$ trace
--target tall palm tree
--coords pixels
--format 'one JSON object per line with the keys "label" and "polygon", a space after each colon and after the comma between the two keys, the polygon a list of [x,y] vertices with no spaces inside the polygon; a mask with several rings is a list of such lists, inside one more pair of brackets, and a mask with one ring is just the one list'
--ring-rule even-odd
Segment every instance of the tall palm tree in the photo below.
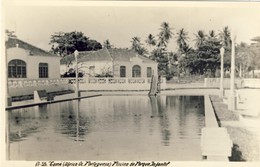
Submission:
{"label": "tall palm tree", "polygon": [[206,36],[203,30],[200,30],[196,33],[198,34],[195,34],[196,39],[194,40],[196,41],[195,45],[197,48],[201,46],[205,41],[206,40]]}
{"label": "tall palm tree", "polygon": [[187,46],[188,37],[188,33],[186,32],[185,31],[183,27],[182,29],[180,29],[177,33],[177,41],[176,39],[177,43],[178,47],[179,47],[179,51],[182,52],[184,51]]}
{"label": "tall palm tree", "polygon": [[132,45],[131,48],[140,55],[145,55],[149,52],[142,46],[143,44],[141,42],[141,41],[140,37],[133,37],[131,41]]}
{"label": "tall palm tree", "polygon": [[221,41],[223,46],[226,48],[230,48],[231,46],[232,41],[231,40],[231,34],[229,29],[227,25],[226,27],[224,27],[222,31],[219,33],[220,41]]}
{"label": "tall palm tree", "polygon": [[140,37],[133,37],[131,41],[132,45],[132,47],[131,48],[136,51],[141,47],[141,41]]}
{"label": "tall palm tree", "polygon": [[145,42],[151,47],[151,46],[155,46],[156,44],[155,36],[154,36],[151,34],[149,34]]}
{"label": "tall palm tree", "polygon": [[212,39],[216,38],[216,35],[214,30],[210,30],[209,33],[209,38]]}
{"label": "tall palm tree", "polygon": [[109,49],[113,47],[114,46],[110,43],[109,39],[105,40],[103,43],[103,47]]}
{"label": "tall palm tree", "polygon": [[170,29],[169,23],[165,22],[164,21],[161,25],[160,31],[159,33],[159,37],[158,46],[160,47],[164,47],[166,48],[169,41],[172,37],[173,34],[172,29],[171,27]]}

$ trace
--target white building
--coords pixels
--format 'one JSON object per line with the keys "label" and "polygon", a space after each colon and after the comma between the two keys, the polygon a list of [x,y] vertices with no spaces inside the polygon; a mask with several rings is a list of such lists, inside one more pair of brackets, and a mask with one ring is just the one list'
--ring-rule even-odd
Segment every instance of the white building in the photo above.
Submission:
{"label": "white building", "polygon": [[[124,49],[107,49],[105,48],[97,51],[85,52],[79,52],[78,59],[79,65],[79,72],[83,72],[84,76],[79,86],[80,90],[119,90],[149,90],[151,85],[151,78],[153,75],[158,76],[158,63],[146,57],[139,55],[132,50]],[[66,65],[64,59],[61,62],[61,74],[63,74],[70,69],[75,69],[75,63],[74,59],[69,66]],[[161,78],[161,88],[164,89],[166,88],[166,83],[165,78]],[[71,58],[75,55],[71,55],[70,59]]]}
{"label": "white building", "polygon": [[45,90],[48,92],[58,92],[66,90],[66,91],[71,89],[66,80],[60,78],[60,57],[57,56],[16,38],[9,38],[6,42],[6,51],[8,74],[7,73],[8,79],[8,96],[13,97],[32,96],[35,90]]}
{"label": "white building", "polygon": [[[157,75],[158,71],[157,69],[158,63],[146,57],[139,55],[132,50],[124,49],[107,49],[105,48],[97,51],[85,52],[79,52],[78,58],[79,66],[79,71],[83,72],[85,76],[92,77],[101,76],[105,76],[107,73],[116,78],[150,78],[153,73]],[[68,69],[73,68],[74,70],[75,65],[75,61],[68,66],[63,61],[61,64],[61,74],[64,74]]]}
{"label": "white building", "polygon": [[54,55],[50,53],[16,38],[9,38],[7,42],[6,43],[7,54],[8,74],[8,78],[11,79],[45,79],[43,78],[55,79],[60,78],[60,70],[58,65],[60,64],[60,57]]}

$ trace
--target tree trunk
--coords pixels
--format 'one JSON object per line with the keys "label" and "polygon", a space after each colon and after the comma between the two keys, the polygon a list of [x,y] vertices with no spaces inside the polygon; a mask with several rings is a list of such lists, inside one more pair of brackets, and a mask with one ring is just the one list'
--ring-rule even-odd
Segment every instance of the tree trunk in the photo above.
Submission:
{"label": "tree trunk", "polygon": [[241,79],[242,75],[242,65],[240,63],[239,70],[239,76]]}

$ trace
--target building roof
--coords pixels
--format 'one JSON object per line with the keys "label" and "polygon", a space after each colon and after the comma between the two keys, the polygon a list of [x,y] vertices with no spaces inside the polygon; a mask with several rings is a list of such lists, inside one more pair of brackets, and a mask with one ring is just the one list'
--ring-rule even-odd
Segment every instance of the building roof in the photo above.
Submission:
{"label": "building roof", "polygon": [[17,47],[18,44],[18,47],[29,51],[32,56],[34,55],[39,56],[57,56],[53,54],[52,54],[49,52],[32,45],[28,43],[17,38],[8,38],[8,40],[6,42],[6,49],[13,48]]}
{"label": "building roof", "polygon": [[133,57],[137,57],[143,60],[144,63],[156,63],[156,62],[144,56],[138,55],[135,51],[127,49],[119,49],[115,48],[109,49],[104,48],[97,51],[93,51],[89,52],[90,51],[84,52],[79,52],[79,60],[80,62],[89,61],[113,61],[111,60],[117,61],[130,62]]}
{"label": "building roof", "polygon": [[107,49],[101,49],[97,51],[91,51],[79,52],[78,59],[80,62],[91,61],[112,61],[112,57],[109,54]]}

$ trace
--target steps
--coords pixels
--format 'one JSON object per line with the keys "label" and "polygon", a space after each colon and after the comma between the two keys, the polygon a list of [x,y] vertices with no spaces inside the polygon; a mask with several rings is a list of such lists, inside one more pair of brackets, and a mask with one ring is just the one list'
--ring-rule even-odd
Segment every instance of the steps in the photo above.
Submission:
{"label": "steps", "polygon": [[156,96],[158,92],[158,77],[153,75],[151,80],[151,84],[149,94],[149,96]]}

